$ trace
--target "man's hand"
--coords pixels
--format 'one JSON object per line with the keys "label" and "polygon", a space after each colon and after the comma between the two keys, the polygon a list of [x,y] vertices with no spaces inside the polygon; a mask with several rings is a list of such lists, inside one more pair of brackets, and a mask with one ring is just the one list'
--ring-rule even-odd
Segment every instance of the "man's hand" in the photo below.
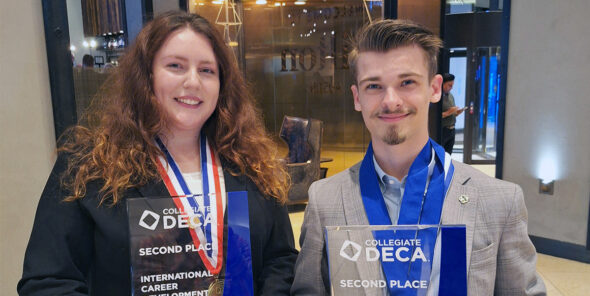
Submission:
{"label": "man's hand", "polygon": [[[461,113],[463,111],[458,108],[460,107],[454,106],[452,107],[451,107],[446,111],[442,113],[442,117],[445,118],[451,115],[457,115]],[[458,112],[460,113],[457,113]]]}
{"label": "man's hand", "polygon": [[461,114],[461,112],[462,114],[465,109],[466,111],[466,108],[452,107],[455,108],[456,108],[455,115],[457,116]]}

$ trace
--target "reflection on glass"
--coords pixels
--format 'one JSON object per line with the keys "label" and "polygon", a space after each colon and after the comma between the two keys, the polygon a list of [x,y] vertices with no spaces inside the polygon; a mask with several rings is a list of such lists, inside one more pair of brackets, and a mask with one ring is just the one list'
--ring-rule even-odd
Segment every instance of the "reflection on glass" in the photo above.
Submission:
{"label": "reflection on glass", "polygon": [[[370,138],[364,126],[361,114],[355,111],[350,88],[352,81],[347,60],[350,49],[348,42],[355,31],[369,21],[368,12],[373,20],[382,18],[382,2],[378,1],[347,0],[333,1],[307,1],[302,5],[296,5],[291,1],[269,1],[265,4],[258,4],[254,1],[240,1],[235,10],[240,14],[242,23],[234,48],[248,80],[252,84],[255,96],[263,113],[267,129],[277,136],[284,115],[318,119],[324,121],[324,130],[322,148],[322,156],[335,158],[334,162],[326,165],[336,169],[327,172],[331,174],[353,164],[361,158]],[[216,20],[219,14],[224,13],[223,6],[196,0],[189,2],[189,11],[198,13],[218,24],[221,31],[227,27]]]}
{"label": "reflection on glass", "polygon": [[[70,53],[72,57],[74,92],[77,119],[81,119],[85,110],[89,107],[91,101],[99,92],[101,87],[108,76],[112,67],[116,66],[118,57],[123,53],[126,45],[127,37],[121,25],[121,19],[112,15],[119,7],[120,1],[111,1],[109,5],[116,5],[109,10],[102,7],[83,5],[81,1],[67,1],[68,26],[70,41]],[[103,24],[102,28],[96,24]]]}
{"label": "reflection on glass", "polygon": [[455,151],[463,151],[463,161],[467,163],[486,163],[491,164],[495,162],[497,146],[498,115],[501,74],[500,67],[501,48],[500,43],[501,37],[502,1],[497,0],[485,1],[464,1],[446,0],[446,23],[445,42],[448,46],[449,64],[449,72],[456,76],[454,91],[459,94],[454,97],[459,99],[458,106],[463,104],[469,108],[464,112],[463,122],[456,125],[456,142]]}
{"label": "reflection on glass", "polygon": [[490,47],[477,49],[478,63],[476,72],[475,83],[478,95],[478,99],[475,102],[476,116],[477,120],[473,121],[472,155],[473,159],[495,159],[496,153],[497,112],[498,110],[498,99],[500,80],[500,76],[498,70],[498,65],[500,58],[500,47]]}

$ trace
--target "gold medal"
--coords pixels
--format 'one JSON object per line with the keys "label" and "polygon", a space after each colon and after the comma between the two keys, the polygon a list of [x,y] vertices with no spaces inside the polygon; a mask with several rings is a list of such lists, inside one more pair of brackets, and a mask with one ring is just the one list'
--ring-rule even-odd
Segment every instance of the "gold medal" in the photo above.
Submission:
{"label": "gold medal", "polygon": [[223,295],[224,287],[224,280],[217,279],[213,279],[215,280],[209,285],[208,292],[208,296],[219,296]]}

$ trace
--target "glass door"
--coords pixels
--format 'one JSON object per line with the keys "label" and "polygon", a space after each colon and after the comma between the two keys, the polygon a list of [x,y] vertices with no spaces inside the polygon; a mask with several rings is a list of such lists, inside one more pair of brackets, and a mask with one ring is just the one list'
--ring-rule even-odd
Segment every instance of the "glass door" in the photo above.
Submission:
{"label": "glass door", "polygon": [[464,113],[457,117],[455,128],[456,135],[453,158],[469,164],[495,164],[498,150],[498,131],[502,122],[499,118],[501,90],[501,47],[503,33],[501,29],[504,20],[503,1],[476,2],[472,3],[452,1],[448,0],[446,5],[444,41],[446,46],[445,50],[448,57],[448,72],[455,75],[455,83],[451,92],[455,99],[456,106],[467,107]]}
{"label": "glass door", "polygon": [[[454,96],[455,105],[461,108],[468,106],[468,102],[466,102],[466,91],[468,75],[467,74],[467,65],[466,48],[451,48],[449,51],[450,55],[449,62],[449,72],[455,76],[454,85],[450,92]],[[465,111],[456,117],[455,130],[455,142],[452,155],[454,160],[463,161],[464,152],[465,128],[466,117],[469,112]]]}
{"label": "glass door", "polygon": [[465,122],[464,147],[464,163],[494,164],[496,157],[496,150],[498,123],[497,119],[500,78],[498,67],[500,60],[500,47],[479,47],[481,48],[468,49],[468,53],[471,57],[468,62],[467,68],[472,74],[468,80],[468,87],[465,105],[469,107],[466,111]]}

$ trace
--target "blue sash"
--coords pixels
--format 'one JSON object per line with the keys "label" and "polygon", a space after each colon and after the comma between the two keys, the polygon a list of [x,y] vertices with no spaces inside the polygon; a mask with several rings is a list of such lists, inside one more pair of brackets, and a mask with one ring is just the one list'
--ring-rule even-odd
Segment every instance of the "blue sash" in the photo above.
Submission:
{"label": "blue sash", "polygon": [[[445,153],[443,148],[430,138],[411,166],[407,177],[397,225],[411,225],[420,224],[439,225],[444,199],[453,175],[454,168],[449,157],[445,158]],[[392,225],[379,184],[379,180],[374,165],[372,144],[370,144],[361,165],[359,177],[361,193],[364,206],[370,225]],[[407,280],[424,280],[421,275],[428,276],[429,280],[433,257],[429,257],[427,262],[423,263],[419,260],[412,262],[382,262],[382,266],[387,282],[396,281],[403,283]],[[431,228],[412,233],[405,232],[393,233],[389,231],[375,231],[374,236],[376,240],[387,239],[418,239],[425,243],[421,248],[428,254],[433,255],[437,232],[435,228]],[[391,295],[417,295],[419,289],[411,289],[387,286]],[[435,153],[435,165],[431,176],[428,175],[429,170],[428,166],[432,158],[432,153]]]}

